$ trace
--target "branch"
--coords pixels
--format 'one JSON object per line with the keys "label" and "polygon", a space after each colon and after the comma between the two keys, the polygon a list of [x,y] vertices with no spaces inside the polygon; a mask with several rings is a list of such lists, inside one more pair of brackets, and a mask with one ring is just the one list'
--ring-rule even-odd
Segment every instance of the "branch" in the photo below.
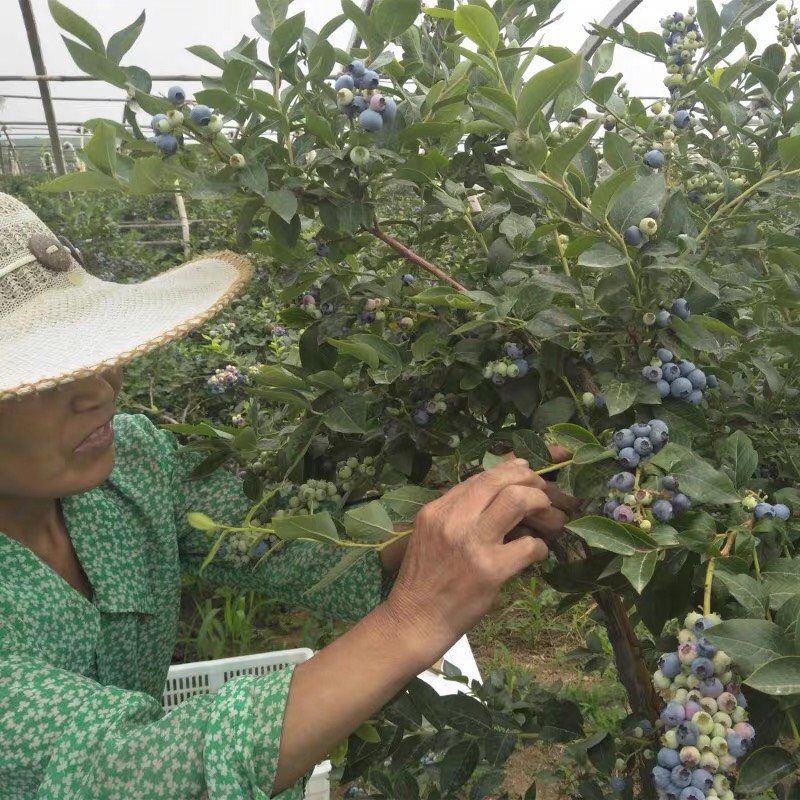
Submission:
{"label": "branch", "polygon": [[382,231],[379,226],[377,219],[375,219],[372,227],[367,229],[370,233],[391,247],[409,261],[429,272],[439,279],[448,283],[454,288],[459,291],[466,291],[465,287],[460,284],[433,264],[429,262],[389,235]]}

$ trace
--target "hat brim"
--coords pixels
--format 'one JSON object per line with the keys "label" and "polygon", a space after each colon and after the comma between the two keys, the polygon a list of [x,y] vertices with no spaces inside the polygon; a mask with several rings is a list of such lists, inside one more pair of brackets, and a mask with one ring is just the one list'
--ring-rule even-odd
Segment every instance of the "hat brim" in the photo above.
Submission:
{"label": "hat brim", "polygon": [[0,320],[0,401],[46,390],[127,363],[136,357],[183,335],[203,324],[227,304],[252,276],[252,267],[248,259],[229,251],[221,251],[200,257],[138,284],[121,284],[105,281],[86,274],[81,285],[42,292]]}

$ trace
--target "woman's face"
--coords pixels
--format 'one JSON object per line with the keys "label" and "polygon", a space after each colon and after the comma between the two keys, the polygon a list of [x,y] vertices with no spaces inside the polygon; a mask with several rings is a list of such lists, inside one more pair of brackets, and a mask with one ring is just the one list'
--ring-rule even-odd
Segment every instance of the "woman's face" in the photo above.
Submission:
{"label": "woman's face", "polygon": [[113,432],[109,424],[115,412],[115,403],[122,384],[122,372],[119,367],[94,376],[81,379],[46,392],[0,402],[0,493],[6,497],[25,498],[58,498],[88,491],[104,482],[111,472],[114,462]]}

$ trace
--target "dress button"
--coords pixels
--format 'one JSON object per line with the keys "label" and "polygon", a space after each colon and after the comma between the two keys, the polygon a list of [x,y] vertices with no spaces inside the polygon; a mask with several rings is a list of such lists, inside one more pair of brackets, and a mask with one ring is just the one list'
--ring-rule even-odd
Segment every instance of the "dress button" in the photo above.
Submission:
{"label": "dress button", "polygon": [[55,272],[66,272],[72,267],[72,258],[69,250],[65,247],[53,236],[43,233],[36,233],[30,237],[28,245],[31,252],[46,269]]}

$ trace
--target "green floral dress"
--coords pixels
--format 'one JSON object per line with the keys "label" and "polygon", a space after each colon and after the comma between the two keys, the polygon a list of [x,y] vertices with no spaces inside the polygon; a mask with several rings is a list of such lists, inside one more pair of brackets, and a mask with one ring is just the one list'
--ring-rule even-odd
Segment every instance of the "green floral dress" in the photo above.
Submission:
{"label": "green floral dress", "polygon": [[[269,798],[275,778],[282,722],[293,668],[262,676],[242,676],[229,681],[217,694],[193,697],[165,715],[160,705],[178,629],[182,574],[197,574],[213,539],[185,524],[185,512],[196,509],[231,525],[240,521],[249,505],[235,476],[221,469],[205,480],[187,480],[198,454],[180,449],[173,438],[140,415],[118,415],[115,420],[116,462],[110,478],[98,488],[63,500],[64,517],[76,552],[94,590],[91,602],[21,543],[0,532],[0,799],[38,798],[50,800],[148,800]],[[256,589],[266,595],[334,617],[356,620],[385,599],[392,579],[382,572],[377,554],[372,554],[323,590],[303,599],[303,592],[342,556],[334,548],[311,542],[290,542],[254,569],[216,555],[201,577],[210,584]],[[307,776],[278,795],[283,800],[301,799]]]}

